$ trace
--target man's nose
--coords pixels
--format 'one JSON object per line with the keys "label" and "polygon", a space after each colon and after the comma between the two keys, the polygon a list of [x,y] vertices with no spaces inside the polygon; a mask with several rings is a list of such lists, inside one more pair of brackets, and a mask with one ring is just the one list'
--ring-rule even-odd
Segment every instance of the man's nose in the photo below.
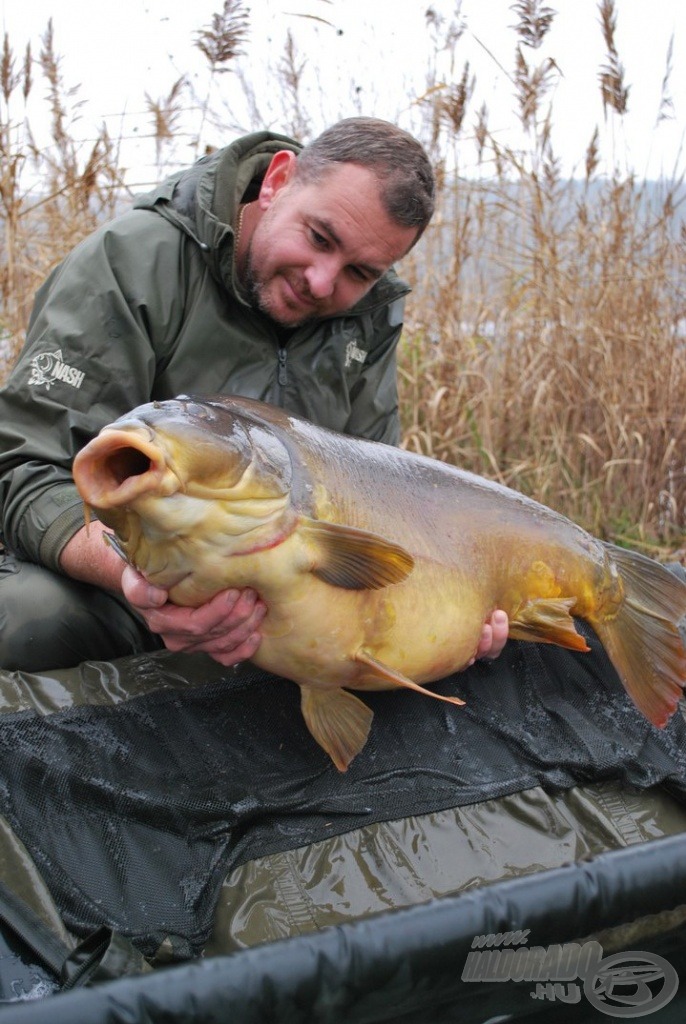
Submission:
{"label": "man's nose", "polygon": [[340,269],[337,260],[331,257],[321,257],[310,264],[305,273],[305,277],[308,288],[313,298],[318,299],[330,298],[335,289],[336,279]]}

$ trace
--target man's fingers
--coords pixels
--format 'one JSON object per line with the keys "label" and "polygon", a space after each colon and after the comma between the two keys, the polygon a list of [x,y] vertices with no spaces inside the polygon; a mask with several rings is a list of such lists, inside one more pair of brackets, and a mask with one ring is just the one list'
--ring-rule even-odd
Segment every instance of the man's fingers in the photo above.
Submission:
{"label": "man's fingers", "polygon": [[190,651],[203,651],[209,653],[213,656],[229,654],[237,650],[252,637],[259,632],[259,628],[266,613],[266,607],[262,602],[258,602],[246,619],[232,616],[226,622],[199,636],[181,635],[164,637],[166,646],[171,642],[180,643],[183,649]]}
{"label": "man's fingers", "polygon": [[152,609],[159,608],[167,602],[168,598],[167,591],[151,584],[131,566],[127,565],[122,573],[121,582],[122,591],[127,600],[138,610],[144,613],[146,609]]}
{"label": "man's fingers", "polygon": [[498,657],[502,651],[508,639],[509,625],[508,615],[502,610],[498,609],[493,614],[490,621],[491,631],[491,645],[488,657],[493,658]]}
{"label": "man's fingers", "polygon": [[144,616],[150,629],[164,637],[174,635],[185,637],[190,641],[201,640],[211,634],[218,635],[244,620],[250,613],[251,598],[244,599],[237,619],[233,617],[234,610],[242,595],[236,588],[218,593],[208,602],[196,608],[180,606],[167,602],[159,607],[137,605]]}
{"label": "man's fingers", "polygon": [[498,657],[502,651],[508,638],[509,624],[508,614],[499,609],[494,611],[490,618],[483,626],[476,653],[469,663],[470,666],[478,659],[492,660]]}
{"label": "man's fingers", "polygon": [[221,664],[228,667],[249,659],[253,657],[259,647],[261,640],[261,635],[258,633],[252,633],[249,638],[232,651],[225,653],[211,653],[211,658]]}
{"label": "man's fingers", "polygon": [[[206,653],[222,664],[229,666],[252,657],[261,642],[260,625],[266,613],[266,606],[251,587],[241,590],[233,588],[216,594],[211,600],[196,608],[177,606],[165,601],[160,607],[152,604],[160,590],[149,585],[136,572],[127,582],[127,592],[137,599],[136,607],[144,617],[149,629],[161,637],[167,649],[173,652]],[[153,593],[147,593],[146,588],[150,588]],[[160,592],[166,599],[166,592]]]}

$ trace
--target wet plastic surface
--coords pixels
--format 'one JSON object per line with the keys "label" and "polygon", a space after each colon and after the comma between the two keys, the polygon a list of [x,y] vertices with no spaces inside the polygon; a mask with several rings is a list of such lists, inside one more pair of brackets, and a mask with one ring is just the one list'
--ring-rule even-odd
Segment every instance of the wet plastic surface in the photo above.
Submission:
{"label": "wet plastic surface", "polygon": [[[676,837],[598,856],[589,862],[502,883],[422,906],[292,939],[157,972],[143,978],[123,979],[38,1003],[31,1008],[11,1007],[2,1024],[111,1024],[138,1021],[148,1024],[239,1021],[243,1024],[342,1024],[372,1024],[377,1021],[429,1024],[452,1021],[468,1024],[513,1020],[584,1022],[611,1019],[605,1014],[593,1012],[585,998],[572,1007],[531,1000],[532,982],[471,982],[462,975],[475,936],[529,928],[532,946],[585,940],[596,928],[613,937],[612,950],[629,950],[637,935],[635,924],[624,934],[624,925],[673,908],[686,888],[685,839]],[[650,934],[651,916],[640,934],[640,949],[664,955],[681,975],[686,967],[686,928],[683,914]],[[649,1018],[659,1024],[684,1018],[657,1012]],[[671,1007],[683,1013],[683,997]]]}
{"label": "wet plastic surface", "polygon": [[54,974],[36,962],[36,956],[24,943],[7,929],[0,929],[0,1013],[5,1004],[46,998],[53,995],[59,991],[59,982]]}
{"label": "wet plastic surface", "polygon": [[[372,694],[365,698],[375,708],[375,728],[368,747],[345,776],[337,773],[303,727],[295,686],[246,668],[232,674],[207,659],[155,654],[38,675],[2,673],[0,727],[0,862],[15,891],[68,950],[105,924],[115,929],[107,977],[142,969],[125,940],[128,935],[159,965],[203,953],[209,957],[269,950],[274,938],[296,943],[276,980],[266,959],[241,961],[265,985],[286,984],[275,1000],[289,1021],[287,976],[299,977],[312,999],[326,1001],[326,975],[302,978],[317,957],[333,955],[327,944],[331,927],[355,938],[334,975],[353,1001],[328,1008],[361,1013],[360,1020],[382,1019],[357,984],[357,959],[378,948],[388,915],[422,912],[443,922],[444,907],[463,908],[477,898],[487,926],[502,914],[503,885],[541,881],[525,912],[566,930],[549,878],[561,870],[576,871],[575,891],[587,930],[676,905],[686,889],[660,889],[665,879],[633,873],[641,892],[623,892],[621,875],[604,869],[601,907],[591,885],[593,858],[663,847],[662,860],[643,857],[644,869],[674,873],[669,853],[686,864],[686,724],[680,716],[662,733],[637,715],[598,649],[590,657],[512,644],[496,668],[485,665],[438,686],[469,699],[466,709],[446,708],[410,694]],[[86,1021],[136,1019],[143,1003],[159,1008],[159,1020],[184,1020],[190,1000],[208,1004],[208,1020],[238,994],[212,973],[187,975],[165,970],[170,992],[147,985],[131,990],[132,1003],[120,1018],[107,1001],[90,1003]],[[29,980],[7,977],[4,999],[29,990],[37,962],[18,945],[6,963],[11,972],[24,963]],[[364,974],[386,999],[410,998],[393,980],[397,968],[384,958],[381,974]],[[439,971],[432,1020],[456,997]],[[452,969],[432,943],[432,925],[427,922],[420,968],[435,955],[449,976]],[[272,1019],[258,995],[251,1020]],[[424,1019],[412,995],[406,1020]],[[188,992],[185,978],[193,976],[208,989]],[[71,996],[46,1001],[60,1013]],[[397,949],[398,963],[418,950]],[[235,1013],[245,1012],[242,993]]]}
{"label": "wet plastic surface", "polygon": [[[681,802],[686,796],[686,722],[678,715],[663,732],[654,728],[631,705],[596,640],[592,655],[576,655],[539,645],[510,644],[496,664],[481,664],[436,686],[468,701],[460,710],[409,693],[372,693],[364,697],[375,712],[374,728],[366,748],[345,775],[338,772],[305,730],[295,686],[247,666],[230,673],[208,659],[150,654],[32,677],[22,673],[3,673],[4,714],[0,715],[0,809],[36,865],[68,930],[81,939],[103,924],[130,939],[149,957],[165,942],[177,960],[199,954],[210,936],[225,875],[248,861],[317,844],[375,824],[481,803],[540,786],[553,791],[613,778],[626,787],[657,787]],[[412,826],[400,826],[400,832],[378,833],[378,847],[359,861],[356,890],[375,894],[367,912],[431,897],[432,888],[419,861],[377,885],[368,864],[403,863],[403,848],[422,850]],[[519,822],[505,811],[500,845],[521,871],[537,865],[532,829],[542,836],[559,828],[571,835],[576,825],[555,822],[548,806],[532,807]],[[480,880],[475,860],[481,859],[487,877],[503,877],[489,862],[498,844],[479,838],[496,832],[487,807],[480,811],[483,821],[455,823],[466,835],[464,877],[436,878],[436,892],[456,891]],[[437,841],[437,852],[425,854],[426,868],[447,861],[449,841]],[[314,875],[331,876],[333,866],[326,859]]]}
{"label": "wet plastic surface", "polygon": [[205,955],[220,955],[229,951],[359,920],[365,917],[450,896],[487,885],[584,861],[610,850],[686,832],[686,808],[657,788],[642,792],[609,782],[550,794],[539,788],[479,804],[374,825],[305,847],[257,858],[229,873],[220,893],[212,936],[205,948]]}

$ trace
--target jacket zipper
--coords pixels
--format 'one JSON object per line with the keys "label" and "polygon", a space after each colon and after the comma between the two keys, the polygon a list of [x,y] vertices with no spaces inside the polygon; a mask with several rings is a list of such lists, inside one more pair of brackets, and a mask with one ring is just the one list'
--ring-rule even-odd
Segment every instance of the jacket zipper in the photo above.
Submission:
{"label": "jacket zipper", "polygon": [[285,346],[281,346],[278,351],[278,369],[277,378],[279,386],[283,387],[288,383],[287,364],[287,354]]}

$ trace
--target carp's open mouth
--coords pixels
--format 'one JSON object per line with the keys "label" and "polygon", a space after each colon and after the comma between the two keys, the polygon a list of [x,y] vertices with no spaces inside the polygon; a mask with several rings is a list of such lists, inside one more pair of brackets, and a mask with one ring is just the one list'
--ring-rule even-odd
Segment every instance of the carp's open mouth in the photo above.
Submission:
{"label": "carp's open mouth", "polygon": [[182,488],[178,477],[169,467],[161,449],[146,436],[136,435],[131,431],[112,429],[105,429],[84,448],[75,458],[73,469],[74,480],[84,502],[95,509],[113,508],[127,504],[144,494],[153,492],[161,496],[172,494]]}
{"label": "carp's open mouth", "polygon": [[154,467],[151,458],[132,446],[119,449],[111,454],[105,461],[101,468],[102,477],[108,479],[112,487],[117,488],[131,477],[144,475]]}

